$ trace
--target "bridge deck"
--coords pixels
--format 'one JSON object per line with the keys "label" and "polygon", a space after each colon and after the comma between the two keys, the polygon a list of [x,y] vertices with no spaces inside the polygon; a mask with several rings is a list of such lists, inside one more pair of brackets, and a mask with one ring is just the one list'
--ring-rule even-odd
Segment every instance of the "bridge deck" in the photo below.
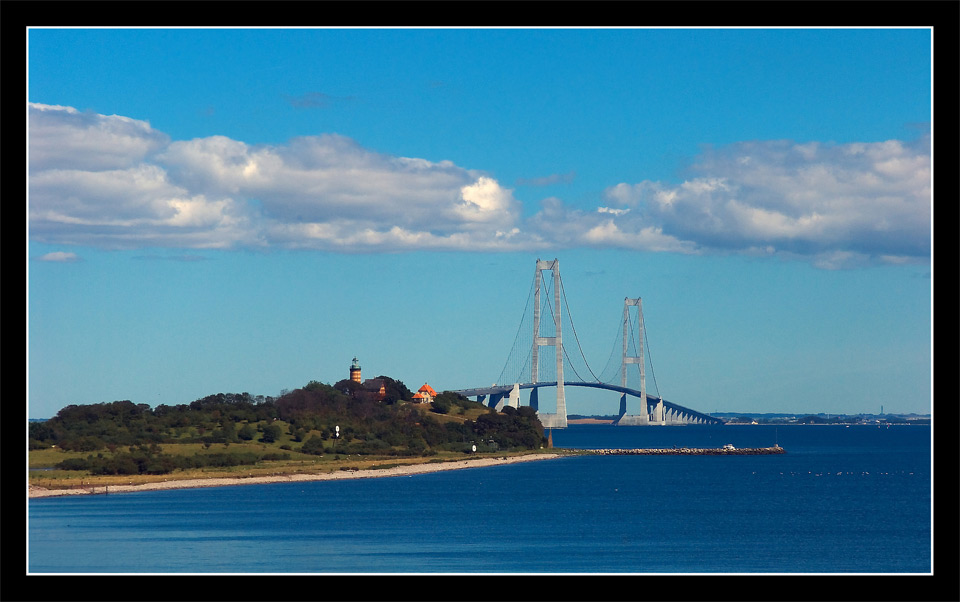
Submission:
{"label": "bridge deck", "polygon": [[[587,387],[614,391],[640,398],[642,393],[638,390],[600,382],[568,381],[564,380],[564,386]],[[453,392],[469,397],[496,395],[508,395],[515,385],[493,385],[493,386],[470,389],[457,390]],[[699,417],[710,422],[721,422],[719,419],[653,396],[646,395],[648,403],[657,403],[662,401],[665,407],[694,416]],[[518,383],[519,389],[531,389],[543,387],[556,387],[557,381],[551,382],[525,383]]]}

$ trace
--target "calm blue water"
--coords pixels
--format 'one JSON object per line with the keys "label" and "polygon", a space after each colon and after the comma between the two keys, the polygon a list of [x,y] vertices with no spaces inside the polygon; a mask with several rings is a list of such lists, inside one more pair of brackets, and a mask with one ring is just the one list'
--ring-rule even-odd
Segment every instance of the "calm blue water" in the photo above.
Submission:
{"label": "calm blue water", "polygon": [[29,501],[29,572],[34,573],[831,573],[926,573],[931,571],[930,428],[925,426],[779,426],[618,427],[585,425],[553,431],[554,446],[589,448],[763,446],[778,442],[789,453],[777,456],[588,456],[405,477],[247,486],[40,499]]}

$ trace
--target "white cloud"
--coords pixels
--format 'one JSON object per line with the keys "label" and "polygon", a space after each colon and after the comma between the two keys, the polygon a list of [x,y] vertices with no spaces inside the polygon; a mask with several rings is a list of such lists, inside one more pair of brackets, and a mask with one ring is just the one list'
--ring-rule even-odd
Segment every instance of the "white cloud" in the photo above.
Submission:
{"label": "white cloud", "polygon": [[615,209],[607,207],[602,206],[597,208],[597,213],[606,213],[616,215],[623,215],[629,212],[630,210],[629,208],[623,209]]}
{"label": "white cloud", "polygon": [[30,103],[28,107],[30,132],[28,148],[30,170],[39,170],[51,168],[95,170],[124,168],[134,165],[151,153],[163,147],[169,140],[166,135],[151,128],[148,122],[115,115],[109,116],[79,111],[70,107]]}
{"label": "white cloud", "polygon": [[931,167],[928,140],[837,145],[780,141],[744,142],[702,152],[687,179],[678,184],[650,181],[616,184],[605,191],[605,203],[592,209],[573,208],[557,198],[542,199],[539,211],[524,219],[521,203],[491,175],[443,161],[389,155],[365,149],[348,137],[332,134],[294,138],[283,145],[252,145],[222,136],[173,141],[142,120],[80,112],[69,107],[30,104],[29,224],[31,237],[42,242],[113,247],[225,248],[273,246],[359,252],[431,249],[498,251],[609,247],[656,252],[698,253],[721,252],[799,257],[827,269],[876,262],[900,263],[926,260],[930,253]]}
{"label": "white cloud", "polygon": [[79,256],[71,252],[63,252],[60,251],[56,252],[49,252],[35,259],[39,261],[68,263],[77,262],[81,260]]}
{"label": "white cloud", "polygon": [[[278,244],[357,251],[396,248],[487,248],[505,243],[496,233],[514,228],[520,205],[495,179],[449,162],[386,155],[366,150],[347,137],[335,135],[295,138],[285,145],[256,146],[222,136],[170,142],[143,122],[121,118],[83,114],[68,107],[30,106],[31,172],[29,184],[31,236],[40,241],[126,247],[142,245],[216,247]],[[57,141],[68,141],[57,154],[47,150],[58,147]]]}
{"label": "white cloud", "polygon": [[364,149],[348,138],[336,135],[296,138],[286,146],[254,147],[222,137],[199,139],[174,143],[158,157],[175,178],[192,189],[208,193],[257,200],[266,219],[284,223],[312,223],[325,224],[340,220],[363,221],[369,228],[387,232],[394,224],[409,229],[425,228],[442,233],[451,233],[476,223],[510,224],[515,218],[514,201],[509,190],[502,189],[495,180],[456,166],[449,161],[433,162],[422,159],[389,156]]}
{"label": "white cloud", "polygon": [[165,171],[157,166],[142,163],[126,169],[94,171],[53,169],[33,173],[30,178],[30,230],[33,237],[41,241],[111,247],[130,248],[159,243],[163,246],[192,246],[222,248],[240,242],[253,243],[255,237],[250,231],[250,217],[246,206],[230,198],[209,199],[202,194],[196,195],[170,182]]}
{"label": "white cloud", "polygon": [[583,237],[585,241],[597,246],[617,247],[656,252],[675,252],[687,254],[695,252],[692,244],[680,241],[673,237],[664,235],[661,228],[653,226],[644,227],[630,231],[624,231],[611,218],[585,231]]}
{"label": "white cloud", "polygon": [[588,212],[568,207],[560,199],[550,198],[542,201],[540,211],[527,221],[528,229],[537,232],[554,246],[563,248],[582,247],[622,248],[641,251],[660,252],[674,252],[688,254],[698,252],[695,244],[664,233],[658,225],[647,223],[640,214],[612,210]]}
{"label": "white cloud", "polygon": [[608,200],[641,212],[646,223],[661,228],[662,232],[706,251],[748,252],[759,247],[781,253],[809,257],[815,265],[830,268],[876,261],[926,261],[931,248],[931,165],[928,138],[909,143],[898,141],[833,145],[819,143],[795,144],[785,141],[746,142],[704,152],[698,159],[690,179],[672,186],[657,182],[621,183],[606,190]]}
{"label": "white cloud", "polygon": [[515,216],[515,203],[510,190],[503,189],[495,179],[481,176],[474,183],[464,186],[460,190],[461,202],[458,207],[458,214],[469,222],[487,224],[513,223]]}

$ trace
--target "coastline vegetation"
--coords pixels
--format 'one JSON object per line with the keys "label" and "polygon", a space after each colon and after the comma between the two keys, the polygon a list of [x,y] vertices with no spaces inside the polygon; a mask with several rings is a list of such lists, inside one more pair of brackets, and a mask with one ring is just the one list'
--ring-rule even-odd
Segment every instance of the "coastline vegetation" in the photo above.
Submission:
{"label": "coastline vegetation", "polygon": [[549,444],[534,409],[506,407],[500,412],[452,392],[441,392],[432,403],[412,403],[412,393],[399,381],[382,376],[386,395],[375,395],[346,380],[330,385],[314,381],[275,398],[218,392],[187,404],[151,406],[128,401],[66,406],[50,420],[28,423],[30,484],[51,489],[91,485],[138,484],[162,480],[271,475],[369,469],[392,465],[456,460],[474,456],[499,456],[538,452]]}

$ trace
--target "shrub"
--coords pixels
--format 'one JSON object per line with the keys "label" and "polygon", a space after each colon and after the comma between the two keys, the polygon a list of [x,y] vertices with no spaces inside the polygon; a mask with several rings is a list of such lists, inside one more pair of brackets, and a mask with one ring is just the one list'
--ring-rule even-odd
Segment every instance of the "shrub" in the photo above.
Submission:
{"label": "shrub", "polygon": [[282,432],[280,427],[276,425],[271,424],[263,427],[261,441],[265,443],[273,443],[281,436]]}
{"label": "shrub", "polygon": [[248,441],[253,440],[256,435],[256,430],[251,424],[247,423],[238,431],[237,435],[239,439]]}
{"label": "shrub", "polygon": [[318,455],[323,454],[323,439],[316,435],[312,435],[301,447],[300,451],[303,453]]}

